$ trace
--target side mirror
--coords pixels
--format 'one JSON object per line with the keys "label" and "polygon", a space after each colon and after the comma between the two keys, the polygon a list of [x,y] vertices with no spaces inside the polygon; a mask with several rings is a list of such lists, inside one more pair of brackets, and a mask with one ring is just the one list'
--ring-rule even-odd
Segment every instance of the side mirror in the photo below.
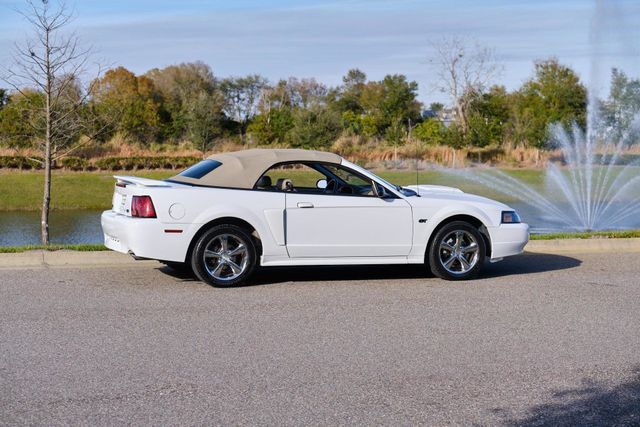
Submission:
{"label": "side mirror", "polygon": [[386,190],[382,185],[375,183],[374,183],[376,191],[376,195],[380,198],[385,198],[388,196],[388,192]]}
{"label": "side mirror", "polygon": [[323,189],[323,190],[327,188],[328,183],[326,179],[319,179],[316,183],[316,187],[319,189]]}

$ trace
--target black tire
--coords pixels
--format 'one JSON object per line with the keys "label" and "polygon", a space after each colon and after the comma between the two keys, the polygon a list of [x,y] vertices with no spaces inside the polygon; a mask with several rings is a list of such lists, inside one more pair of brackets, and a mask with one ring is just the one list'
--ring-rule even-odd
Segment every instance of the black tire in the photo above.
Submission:
{"label": "black tire", "polygon": [[[445,225],[437,232],[432,241],[428,254],[429,267],[435,276],[446,280],[468,280],[477,277],[485,261],[486,245],[483,237],[476,227],[464,221],[455,221]],[[474,250],[473,242],[476,246]]]}
{"label": "black tire", "polygon": [[[213,227],[200,236],[195,245],[191,255],[191,268],[198,279],[216,287],[229,287],[244,283],[251,275],[255,269],[257,261],[257,252],[254,240],[248,231],[238,226],[224,224]],[[241,255],[230,255],[233,251],[239,249],[241,243],[245,248]],[[221,245],[223,239],[229,243],[228,250],[216,245]],[[210,255],[205,262],[205,250]],[[239,274],[237,268],[241,268]],[[229,276],[224,278],[221,276]]]}

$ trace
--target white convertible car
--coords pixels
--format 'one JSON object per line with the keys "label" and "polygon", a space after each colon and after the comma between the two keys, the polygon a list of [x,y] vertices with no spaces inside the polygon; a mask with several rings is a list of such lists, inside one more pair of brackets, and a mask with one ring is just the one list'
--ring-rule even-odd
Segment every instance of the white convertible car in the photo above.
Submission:
{"label": "white convertible car", "polygon": [[257,266],[343,265],[362,264],[427,264],[435,275],[448,280],[468,279],[477,275],[486,259],[497,261],[504,257],[521,253],[529,238],[529,226],[521,222],[516,212],[504,204],[447,187],[422,185],[405,188],[394,185],[335,154],[306,150],[258,149],[214,155],[165,181],[117,175],[112,209],[102,213],[102,225],[106,247],[139,258],[159,260],[171,266],[191,268],[198,278],[215,286],[229,286],[244,283]]}

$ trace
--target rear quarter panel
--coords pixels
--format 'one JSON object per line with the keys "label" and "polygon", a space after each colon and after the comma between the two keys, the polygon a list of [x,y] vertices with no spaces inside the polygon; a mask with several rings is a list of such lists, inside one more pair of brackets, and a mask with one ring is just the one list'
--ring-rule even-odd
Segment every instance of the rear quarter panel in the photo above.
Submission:
{"label": "rear quarter panel", "polygon": [[182,229],[181,250],[186,254],[189,245],[200,229],[207,224],[214,220],[226,217],[238,218],[250,224],[257,232],[261,241],[264,253],[272,255],[286,255],[286,248],[284,244],[284,221],[285,195],[281,193],[246,190],[183,186],[161,187],[136,188],[135,193],[151,195],[157,215],[159,221],[174,229]]}

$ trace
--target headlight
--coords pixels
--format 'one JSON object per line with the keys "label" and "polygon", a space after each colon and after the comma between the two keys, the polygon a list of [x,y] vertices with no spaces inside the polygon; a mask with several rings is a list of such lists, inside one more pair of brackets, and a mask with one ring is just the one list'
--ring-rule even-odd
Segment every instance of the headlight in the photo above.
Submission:
{"label": "headlight", "polygon": [[507,224],[521,223],[521,220],[518,214],[514,211],[502,211],[502,217],[501,222]]}

